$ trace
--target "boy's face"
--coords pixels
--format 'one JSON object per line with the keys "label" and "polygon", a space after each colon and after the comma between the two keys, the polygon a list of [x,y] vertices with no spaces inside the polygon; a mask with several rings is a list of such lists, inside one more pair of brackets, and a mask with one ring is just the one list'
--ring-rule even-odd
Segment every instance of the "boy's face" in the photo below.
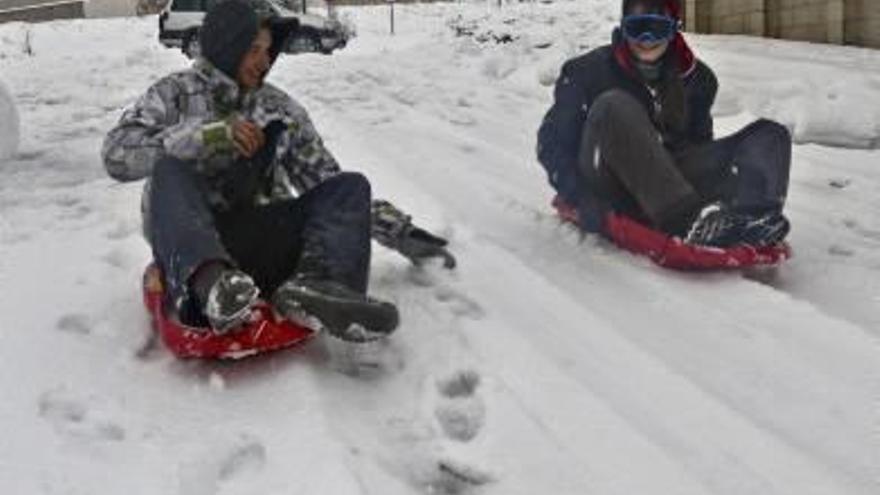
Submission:
{"label": "boy's face", "polygon": [[[627,40],[627,44],[632,54],[639,60],[646,63],[653,63],[659,60],[666,53],[670,41],[664,40],[653,42],[640,42]],[[627,13],[627,15],[655,14],[664,15],[665,13],[662,9],[646,7],[644,4],[636,3]]]}
{"label": "boy's face", "polygon": [[270,67],[271,62],[269,54],[269,49],[271,45],[271,35],[268,28],[260,28],[257,35],[250,48],[240,63],[237,72],[236,80],[241,88],[246,91],[255,89],[261,86],[264,78]]}

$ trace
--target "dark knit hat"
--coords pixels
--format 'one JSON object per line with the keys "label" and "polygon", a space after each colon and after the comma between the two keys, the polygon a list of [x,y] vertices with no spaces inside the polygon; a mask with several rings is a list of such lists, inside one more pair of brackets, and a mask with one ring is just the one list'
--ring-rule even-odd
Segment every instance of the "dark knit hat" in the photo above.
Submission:
{"label": "dark knit hat", "polygon": [[681,17],[681,5],[680,0],[623,0],[622,5],[622,16],[626,16],[632,7],[638,4],[652,8],[661,9],[674,18],[679,20]]}
{"label": "dark knit hat", "polygon": [[244,0],[224,0],[214,5],[206,15],[200,33],[200,46],[202,56],[206,59],[215,67],[235,80],[239,65],[251,46],[257,35],[259,26],[259,17],[251,4]]}

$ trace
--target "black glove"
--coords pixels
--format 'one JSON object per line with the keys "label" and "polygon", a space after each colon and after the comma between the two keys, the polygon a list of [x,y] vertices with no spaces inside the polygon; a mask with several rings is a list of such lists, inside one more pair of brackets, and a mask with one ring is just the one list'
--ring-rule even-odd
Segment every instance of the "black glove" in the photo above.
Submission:
{"label": "black glove", "polygon": [[416,227],[410,227],[401,236],[397,250],[414,264],[419,267],[425,260],[432,258],[442,258],[444,268],[449,269],[454,269],[457,263],[455,257],[445,248],[448,244],[447,240],[432,234],[423,229]]}
{"label": "black glove", "polygon": [[265,144],[250,160],[239,159],[235,165],[225,173],[221,187],[221,193],[225,199],[230,209],[252,206],[258,194],[270,195],[272,186],[272,166],[278,141],[287,127],[281,120],[273,120],[263,128],[265,139]]}

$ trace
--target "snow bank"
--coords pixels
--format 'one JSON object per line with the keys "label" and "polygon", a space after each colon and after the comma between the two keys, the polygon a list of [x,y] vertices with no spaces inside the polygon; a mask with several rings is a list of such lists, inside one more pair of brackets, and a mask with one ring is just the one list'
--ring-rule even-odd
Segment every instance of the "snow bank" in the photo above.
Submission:
{"label": "snow bank", "polygon": [[789,127],[796,143],[812,143],[850,148],[880,148],[880,107],[876,106],[877,90],[866,86],[862,81],[844,80],[820,87],[807,83],[799,85],[790,92],[771,99],[764,94],[757,98],[750,98],[757,113],[776,119]]}
{"label": "snow bank", "polygon": [[[722,85],[719,100],[725,103],[719,111],[723,114],[742,112],[779,121],[791,129],[795,142],[802,144],[812,143],[836,147],[868,149],[880,149],[880,107],[876,103],[880,98],[880,54],[876,50],[727,36],[695,36],[693,40],[698,52],[718,74]],[[757,68],[760,72],[742,71],[744,64]]]}
{"label": "snow bank", "polygon": [[13,98],[7,87],[0,81],[0,159],[8,158],[15,154],[18,148],[20,133],[20,125],[18,113]]}

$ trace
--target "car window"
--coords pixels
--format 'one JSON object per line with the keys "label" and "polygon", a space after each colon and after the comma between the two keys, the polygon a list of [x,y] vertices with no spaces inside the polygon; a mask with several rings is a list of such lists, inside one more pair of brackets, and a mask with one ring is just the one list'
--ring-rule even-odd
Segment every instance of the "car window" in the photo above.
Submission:
{"label": "car window", "polygon": [[174,11],[191,12],[200,11],[202,10],[203,0],[174,0],[171,10]]}
{"label": "car window", "polygon": [[183,12],[205,12],[211,8],[215,4],[222,0],[174,0],[171,10]]}

